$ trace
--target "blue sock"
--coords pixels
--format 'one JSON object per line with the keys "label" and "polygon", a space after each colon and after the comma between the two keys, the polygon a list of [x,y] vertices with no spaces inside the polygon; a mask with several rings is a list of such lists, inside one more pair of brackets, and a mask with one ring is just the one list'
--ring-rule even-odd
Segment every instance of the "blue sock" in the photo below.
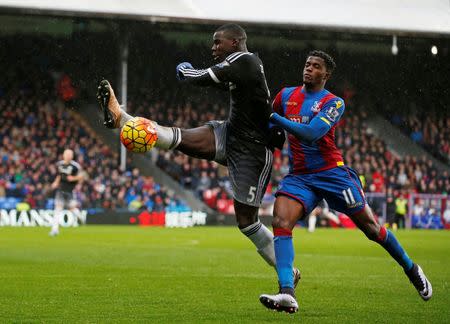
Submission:
{"label": "blue sock", "polygon": [[292,231],[284,229],[274,228],[274,243],[276,262],[276,266],[279,282],[281,288],[294,288],[293,263],[294,256],[294,252],[292,240]]}
{"label": "blue sock", "polygon": [[379,238],[378,238],[377,242],[385,248],[389,253],[399,264],[406,271],[410,270],[413,266],[413,263],[392,232],[387,230],[383,227],[381,227],[380,234]]}

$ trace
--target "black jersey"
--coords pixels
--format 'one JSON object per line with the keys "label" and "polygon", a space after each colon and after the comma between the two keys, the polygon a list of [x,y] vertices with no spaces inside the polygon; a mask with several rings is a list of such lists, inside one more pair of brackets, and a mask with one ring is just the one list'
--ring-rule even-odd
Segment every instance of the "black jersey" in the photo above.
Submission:
{"label": "black jersey", "polygon": [[70,175],[74,176],[78,175],[81,170],[81,167],[77,162],[73,161],[73,160],[67,163],[63,160],[62,160],[58,162],[57,163],[58,175],[59,175],[61,179],[60,180],[59,190],[65,192],[72,192],[77,183],[77,181],[68,181],[67,178]]}
{"label": "black jersey", "polygon": [[262,62],[257,55],[249,52],[235,52],[227,57],[224,61],[207,69],[202,70],[183,68],[180,70],[186,79],[199,85],[221,85],[227,87],[230,92],[230,105],[229,122],[231,133],[235,140],[242,138],[260,143],[267,144],[268,140],[269,122],[269,116],[271,112],[270,95],[265,76]]}

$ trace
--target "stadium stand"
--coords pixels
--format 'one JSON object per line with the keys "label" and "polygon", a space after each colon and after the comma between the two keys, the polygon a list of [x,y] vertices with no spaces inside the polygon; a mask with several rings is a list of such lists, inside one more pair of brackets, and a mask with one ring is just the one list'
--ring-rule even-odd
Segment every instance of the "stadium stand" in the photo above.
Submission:
{"label": "stadium stand", "polygon": [[405,116],[395,115],[391,118],[391,122],[402,130],[405,134],[409,136],[412,141],[423,147],[434,156],[448,165],[450,165],[450,117],[446,116],[439,116],[432,114],[419,113],[415,112]]}
{"label": "stadium stand", "polygon": [[74,150],[77,160],[82,166],[86,179],[74,189],[82,208],[91,209],[121,209],[125,208],[137,210],[145,207],[150,210],[157,210],[168,207],[174,208],[185,207],[186,205],[164,187],[154,182],[152,178],[141,176],[139,170],[130,165],[125,172],[120,171],[118,165],[118,156],[96,138],[95,133],[72,109],[68,109],[56,98],[38,98],[22,90],[14,96],[3,96],[0,100],[0,124],[0,141],[2,145],[0,149],[0,208],[11,209],[21,202],[26,202],[30,208],[53,208],[52,191],[49,186],[56,176],[55,164],[64,148],[70,148]]}

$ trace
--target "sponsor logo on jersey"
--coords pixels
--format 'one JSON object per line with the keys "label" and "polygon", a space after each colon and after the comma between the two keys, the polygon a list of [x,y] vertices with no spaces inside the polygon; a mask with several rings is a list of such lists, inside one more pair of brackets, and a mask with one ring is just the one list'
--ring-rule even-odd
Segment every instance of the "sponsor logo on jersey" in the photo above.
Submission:
{"label": "sponsor logo on jersey", "polygon": [[288,106],[297,106],[298,104],[298,103],[294,101],[295,102],[291,101],[287,101],[286,104]]}
{"label": "sponsor logo on jersey", "polygon": [[287,118],[291,121],[298,123],[301,123],[306,124],[310,122],[310,118],[309,116],[293,115],[288,115]]}

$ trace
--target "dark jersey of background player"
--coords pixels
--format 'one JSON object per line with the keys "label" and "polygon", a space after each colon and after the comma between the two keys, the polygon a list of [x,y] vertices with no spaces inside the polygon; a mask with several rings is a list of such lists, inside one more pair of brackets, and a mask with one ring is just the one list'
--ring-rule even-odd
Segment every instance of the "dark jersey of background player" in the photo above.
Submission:
{"label": "dark jersey of background player", "polygon": [[81,166],[76,162],[72,160],[67,162],[62,160],[57,163],[58,177],[59,175],[60,179],[58,190],[68,193],[72,192],[78,182],[79,181],[69,181],[67,176],[77,176],[81,170]]}
{"label": "dark jersey of background player", "polygon": [[230,105],[229,124],[231,128],[231,134],[237,138],[241,137],[252,140],[258,143],[267,144],[268,138],[268,130],[269,124],[268,119],[271,112],[270,97],[270,93],[268,89],[262,62],[256,54],[248,52],[236,52],[231,54],[222,62],[204,70],[199,70],[191,68],[182,68],[181,70],[186,80],[199,85],[205,85],[224,84],[230,89]]}

